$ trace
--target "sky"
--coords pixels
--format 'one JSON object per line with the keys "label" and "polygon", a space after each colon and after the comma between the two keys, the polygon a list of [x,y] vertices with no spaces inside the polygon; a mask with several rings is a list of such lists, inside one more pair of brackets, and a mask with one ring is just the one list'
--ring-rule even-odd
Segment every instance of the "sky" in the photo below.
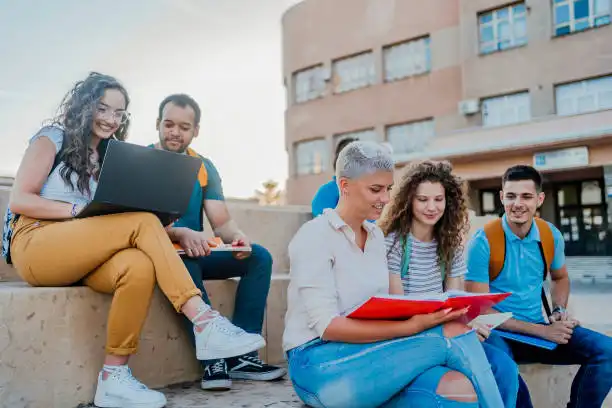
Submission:
{"label": "sky", "polygon": [[128,141],[143,145],[156,141],[155,121],[159,103],[167,94],[183,92],[195,97],[202,110],[200,135],[191,146],[214,162],[221,175],[226,196],[250,198],[265,180],[272,179],[284,186],[287,176],[287,156],[284,145],[285,92],[282,79],[281,14],[299,0],[0,0],[0,122],[2,126],[0,137],[0,175],[14,175],[29,139],[48,118],[52,117],[65,93],[92,70],[113,75],[125,85],[131,97],[130,111],[132,118]]}

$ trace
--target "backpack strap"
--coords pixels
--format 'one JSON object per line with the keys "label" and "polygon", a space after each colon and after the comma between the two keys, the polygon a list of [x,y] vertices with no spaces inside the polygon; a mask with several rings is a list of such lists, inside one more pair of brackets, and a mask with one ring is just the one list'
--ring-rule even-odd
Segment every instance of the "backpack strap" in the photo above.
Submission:
{"label": "backpack strap", "polygon": [[[545,281],[551,268],[555,250],[553,234],[549,224],[544,220],[540,218],[534,218],[540,237],[538,244],[543,262],[544,266],[543,271],[543,281]],[[552,313],[545,290],[543,285],[541,295],[542,301],[547,317],[552,315]]]}
{"label": "backpack strap", "polygon": [[489,282],[494,281],[498,276],[503,268],[505,260],[505,254],[506,248],[505,235],[501,218],[497,218],[486,223],[483,228],[490,247],[489,266]]}
{"label": "backpack strap", "polygon": [[536,224],[539,232],[540,238],[539,247],[540,245],[541,254],[545,264],[544,276],[544,280],[546,279],[549,272],[551,268],[554,255],[555,251],[554,238],[552,230],[549,224],[544,220],[540,218],[534,218]]}
{"label": "backpack strap", "polygon": [[208,180],[207,171],[204,162],[204,158],[191,148],[187,148],[186,152],[189,156],[196,157],[200,158],[202,161],[198,174],[198,180],[200,184],[201,187],[203,188],[207,186]]}
{"label": "backpack strap", "polygon": [[[401,246],[404,250],[403,253],[401,269],[401,278],[403,279],[408,273],[410,261],[411,260],[412,244],[413,240],[411,235],[408,235],[407,239],[405,238],[401,238]],[[440,269],[443,287],[445,286],[444,282],[446,277],[446,263],[440,264]]]}

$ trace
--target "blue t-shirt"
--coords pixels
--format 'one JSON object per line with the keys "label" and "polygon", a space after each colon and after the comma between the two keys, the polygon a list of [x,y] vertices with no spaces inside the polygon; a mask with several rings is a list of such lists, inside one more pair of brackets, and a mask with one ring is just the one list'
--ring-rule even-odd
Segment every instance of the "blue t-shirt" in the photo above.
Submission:
{"label": "blue t-shirt", "polygon": [[[468,271],[465,280],[481,283],[489,283],[490,289],[492,293],[509,292],[513,294],[494,307],[498,312],[512,312],[516,319],[533,323],[545,323],[541,296],[544,265],[538,243],[540,239],[540,234],[535,221],[526,237],[522,240],[512,232],[504,215],[502,219],[502,223],[506,239],[506,249],[504,266],[497,278],[493,281],[489,282],[489,267],[490,247],[483,229],[479,229],[471,239],[468,247],[467,260]],[[564,248],[565,244],[562,234],[554,225],[548,223],[553,233],[555,250],[551,270],[557,270],[564,266],[565,262]]]}
{"label": "blue t-shirt", "polygon": [[[195,182],[187,210],[183,216],[174,222],[173,227],[185,227],[197,231],[203,231],[204,224],[203,222],[204,200],[215,200],[224,201],[224,197],[220,175],[212,162],[208,158],[201,157],[207,172],[207,185],[202,188],[198,180]],[[154,148],[153,144],[148,146]]]}
{"label": "blue t-shirt", "polygon": [[316,217],[322,214],[324,209],[329,208],[335,208],[339,200],[339,190],[336,181],[335,175],[332,180],[320,186],[313,199],[311,204],[313,217]]}

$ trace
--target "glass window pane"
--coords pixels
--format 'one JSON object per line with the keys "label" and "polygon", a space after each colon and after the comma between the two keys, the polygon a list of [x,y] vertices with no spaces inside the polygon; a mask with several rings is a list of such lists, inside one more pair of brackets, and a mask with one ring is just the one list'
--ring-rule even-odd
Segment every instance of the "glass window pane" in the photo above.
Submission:
{"label": "glass window pane", "polygon": [[517,14],[520,14],[525,13],[526,9],[525,8],[525,4],[523,3],[521,3],[514,6],[513,9],[514,16],[516,17]]}
{"label": "glass window pane", "polygon": [[498,10],[497,11],[497,19],[500,20],[507,20],[509,17],[509,8],[503,8]]}
{"label": "glass window pane", "polygon": [[492,21],[492,13],[485,13],[487,14],[483,14],[480,16],[479,23],[482,24],[487,23]]}
{"label": "glass window pane", "polygon": [[580,21],[576,21],[574,27],[574,31],[582,31],[591,27],[590,26],[588,19]]}
{"label": "glass window pane", "polygon": [[589,14],[589,0],[575,0],[574,3],[574,19],[578,20],[584,18],[588,18]]}
{"label": "glass window pane", "polygon": [[494,41],[494,33],[493,26],[490,25],[488,26],[481,27],[480,33],[481,37],[481,42],[485,43]]}
{"label": "glass window pane", "polygon": [[497,47],[495,43],[485,43],[480,45],[480,51],[482,54],[486,54],[497,51]]}
{"label": "glass window pane", "polygon": [[506,40],[510,38],[510,26],[509,22],[505,21],[498,24],[498,39],[500,42]]}
{"label": "glass window pane", "polygon": [[597,27],[605,25],[610,24],[610,15],[606,15],[608,16],[599,17],[595,19],[594,24]]}
{"label": "glass window pane", "polygon": [[555,8],[555,24],[556,26],[570,21],[570,12],[569,5],[565,4],[561,5],[560,5]]}
{"label": "glass window pane", "polygon": [[610,13],[610,0],[594,0],[594,10],[593,15],[598,16],[604,15]]}
{"label": "glass window pane", "polygon": [[608,91],[605,91],[599,94],[598,109],[612,109],[612,90]]}
{"label": "glass window pane", "polygon": [[598,181],[589,181],[587,182],[582,182],[581,200],[581,204],[586,205],[601,204],[602,200],[602,191]]}
{"label": "glass window pane", "polygon": [[495,211],[495,200],[494,193],[486,191],[482,193],[482,208],[484,212],[491,212]]}
{"label": "glass window pane", "polygon": [[514,21],[514,33],[515,43],[518,45],[524,44],[526,41],[526,20],[525,18],[521,18]]}
{"label": "glass window pane", "polygon": [[555,35],[558,36],[566,35],[570,33],[570,26],[569,25],[565,26],[557,27],[555,30]]}

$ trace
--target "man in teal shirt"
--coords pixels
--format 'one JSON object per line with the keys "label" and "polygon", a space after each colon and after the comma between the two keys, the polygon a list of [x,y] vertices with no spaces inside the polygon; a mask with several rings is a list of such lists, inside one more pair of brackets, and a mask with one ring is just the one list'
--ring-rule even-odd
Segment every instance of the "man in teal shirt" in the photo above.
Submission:
{"label": "man in teal shirt", "polygon": [[[236,296],[233,323],[247,332],[261,334],[272,269],[272,259],[270,253],[260,245],[252,244],[231,218],[224,198],[221,179],[217,170],[210,160],[199,155],[189,147],[193,139],[198,136],[201,113],[199,106],[189,95],[175,94],[167,97],[160,103],[157,124],[159,142],[155,144],[155,148],[198,157],[203,161],[186,213],[166,230],[172,241],[179,244],[185,252],[183,260],[196,285],[202,292],[205,302],[210,303],[203,284],[203,280],[240,278]],[[285,375],[286,369],[266,364],[259,359],[255,353],[229,359],[203,362],[204,374],[201,381],[201,388],[209,390],[224,390],[231,388],[231,379],[262,380],[274,380]],[[216,235],[229,244],[251,247],[251,252],[211,252],[208,239],[203,232],[204,225],[203,220],[205,214]],[[192,323],[185,319],[187,331],[193,340]]]}

